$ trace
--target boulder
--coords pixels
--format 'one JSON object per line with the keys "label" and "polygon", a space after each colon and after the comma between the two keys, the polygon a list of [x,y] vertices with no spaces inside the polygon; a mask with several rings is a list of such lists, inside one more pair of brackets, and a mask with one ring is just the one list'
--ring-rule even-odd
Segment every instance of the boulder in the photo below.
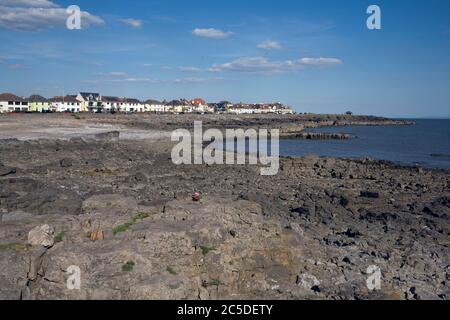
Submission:
{"label": "boulder", "polygon": [[51,248],[54,244],[54,230],[51,226],[47,225],[42,225],[36,227],[29,232],[28,237],[28,243],[33,246],[42,246],[46,248]]}
{"label": "boulder", "polygon": [[320,286],[320,282],[316,277],[312,275],[307,273],[302,273],[304,274],[300,274],[297,278],[297,285],[307,290],[313,290],[314,292],[314,288]]}

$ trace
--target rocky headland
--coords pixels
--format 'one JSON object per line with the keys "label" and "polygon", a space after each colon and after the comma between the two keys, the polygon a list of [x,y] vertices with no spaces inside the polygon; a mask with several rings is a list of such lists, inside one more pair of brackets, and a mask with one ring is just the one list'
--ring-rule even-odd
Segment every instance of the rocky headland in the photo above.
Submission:
{"label": "rocky headland", "polygon": [[[0,299],[311,299],[449,299],[449,241],[450,179],[448,171],[399,166],[388,162],[367,159],[351,160],[317,157],[281,158],[279,175],[262,177],[258,166],[194,165],[173,165],[170,154],[173,145],[164,134],[138,139],[121,139],[122,132],[146,132],[192,126],[192,120],[176,116],[131,116],[81,115],[81,119],[51,115],[47,116],[0,117],[0,132],[4,137],[0,144]],[[206,117],[203,126],[235,127],[272,126],[294,134],[301,126],[320,125],[350,125],[353,121],[346,116],[324,116],[321,121],[312,116],[286,117]],[[48,127],[59,133],[69,128],[84,128],[86,136],[68,136],[43,139],[26,139]],[[369,266],[377,266],[381,271],[381,290],[370,291],[367,285]],[[81,273],[81,290],[68,290],[69,266],[79,266]],[[389,124],[404,124],[376,118],[354,118],[354,123],[370,125]],[[106,127],[102,132],[86,130],[94,124]],[[21,123],[30,123],[27,130],[14,133]],[[201,201],[193,201],[192,194],[201,192]]]}

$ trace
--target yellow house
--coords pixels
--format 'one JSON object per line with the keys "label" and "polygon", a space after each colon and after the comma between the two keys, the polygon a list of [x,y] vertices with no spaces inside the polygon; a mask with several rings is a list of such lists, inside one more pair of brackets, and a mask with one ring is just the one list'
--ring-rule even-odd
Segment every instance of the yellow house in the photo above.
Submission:
{"label": "yellow house", "polygon": [[48,112],[52,111],[52,103],[47,99],[39,95],[33,95],[28,98],[29,111],[32,112]]}

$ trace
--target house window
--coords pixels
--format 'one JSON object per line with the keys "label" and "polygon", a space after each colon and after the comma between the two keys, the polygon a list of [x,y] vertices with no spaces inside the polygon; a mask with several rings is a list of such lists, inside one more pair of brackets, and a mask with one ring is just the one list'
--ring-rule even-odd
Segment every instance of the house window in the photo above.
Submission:
{"label": "house window", "polygon": [[8,105],[13,105],[13,101],[8,101]]}

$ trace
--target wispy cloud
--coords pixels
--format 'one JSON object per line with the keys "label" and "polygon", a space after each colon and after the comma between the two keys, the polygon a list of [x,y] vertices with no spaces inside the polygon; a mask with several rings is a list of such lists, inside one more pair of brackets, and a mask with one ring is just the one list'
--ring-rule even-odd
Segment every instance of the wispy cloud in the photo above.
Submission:
{"label": "wispy cloud", "polygon": [[32,7],[47,8],[58,7],[58,5],[57,5],[51,1],[47,0],[2,0],[1,2],[0,0],[0,4],[4,6],[23,7]]}
{"label": "wispy cloud", "polygon": [[265,41],[261,43],[256,46],[261,49],[268,50],[278,50],[282,49],[282,47],[280,43],[275,41]]}
{"label": "wispy cloud", "polygon": [[[18,30],[25,31],[37,31],[53,27],[65,27],[66,21],[70,14],[66,12],[66,8],[63,8],[51,1],[45,0],[5,0],[0,2],[0,29]],[[99,25],[104,24],[103,19],[88,12],[82,10],[81,15],[82,28],[92,25]]]}
{"label": "wispy cloud", "polygon": [[95,73],[96,76],[102,76],[119,77],[126,77],[129,75],[125,72],[118,71],[115,71],[111,72],[105,72]]}
{"label": "wispy cloud", "polygon": [[197,28],[192,31],[193,35],[200,37],[216,39],[222,39],[230,37],[234,33],[230,32],[226,32],[218,29],[212,28]]}
{"label": "wispy cloud", "polygon": [[213,78],[187,77],[184,78],[166,79],[163,80],[161,79],[141,78],[137,77],[136,78],[130,77],[124,77],[126,78],[106,79],[96,79],[82,80],[83,83],[99,85],[97,84],[129,83],[141,83],[164,84],[196,84],[209,83],[222,80],[224,79],[219,77]]}
{"label": "wispy cloud", "polygon": [[7,68],[12,69],[24,69],[25,67],[25,65],[19,64],[12,64],[7,66],[9,67]]}
{"label": "wispy cloud", "polygon": [[142,20],[132,18],[128,18],[126,19],[120,19],[119,21],[124,24],[125,24],[134,28],[138,28],[142,26],[143,22]]}
{"label": "wispy cloud", "polygon": [[213,68],[223,71],[229,71],[247,73],[263,73],[267,74],[280,73],[298,70],[306,66],[332,66],[342,64],[342,60],[335,58],[302,58],[294,60],[275,61],[271,61],[263,57],[252,57],[248,58],[241,58],[227,63],[214,65]]}
{"label": "wispy cloud", "polygon": [[224,79],[219,77],[213,78],[206,78],[192,77],[188,77],[186,78],[176,79],[172,80],[168,80],[164,81],[165,83],[182,84],[197,84],[210,83],[220,81]]}
{"label": "wispy cloud", "polygon": [[179,67],[178,70],[183,72],[194,73],[198,73],[204,71],[200,68],[196,67]]}
{"label": "wispy cloud", "polygon": [[113,79],[94,79],[84,80],[81,82],[86,83],[92,84],[119,83],[134,83],[138,82],[151,83],[155,83],[158,81],[148,78],[143,78],[127,77],[123,77],[125,78]]}

